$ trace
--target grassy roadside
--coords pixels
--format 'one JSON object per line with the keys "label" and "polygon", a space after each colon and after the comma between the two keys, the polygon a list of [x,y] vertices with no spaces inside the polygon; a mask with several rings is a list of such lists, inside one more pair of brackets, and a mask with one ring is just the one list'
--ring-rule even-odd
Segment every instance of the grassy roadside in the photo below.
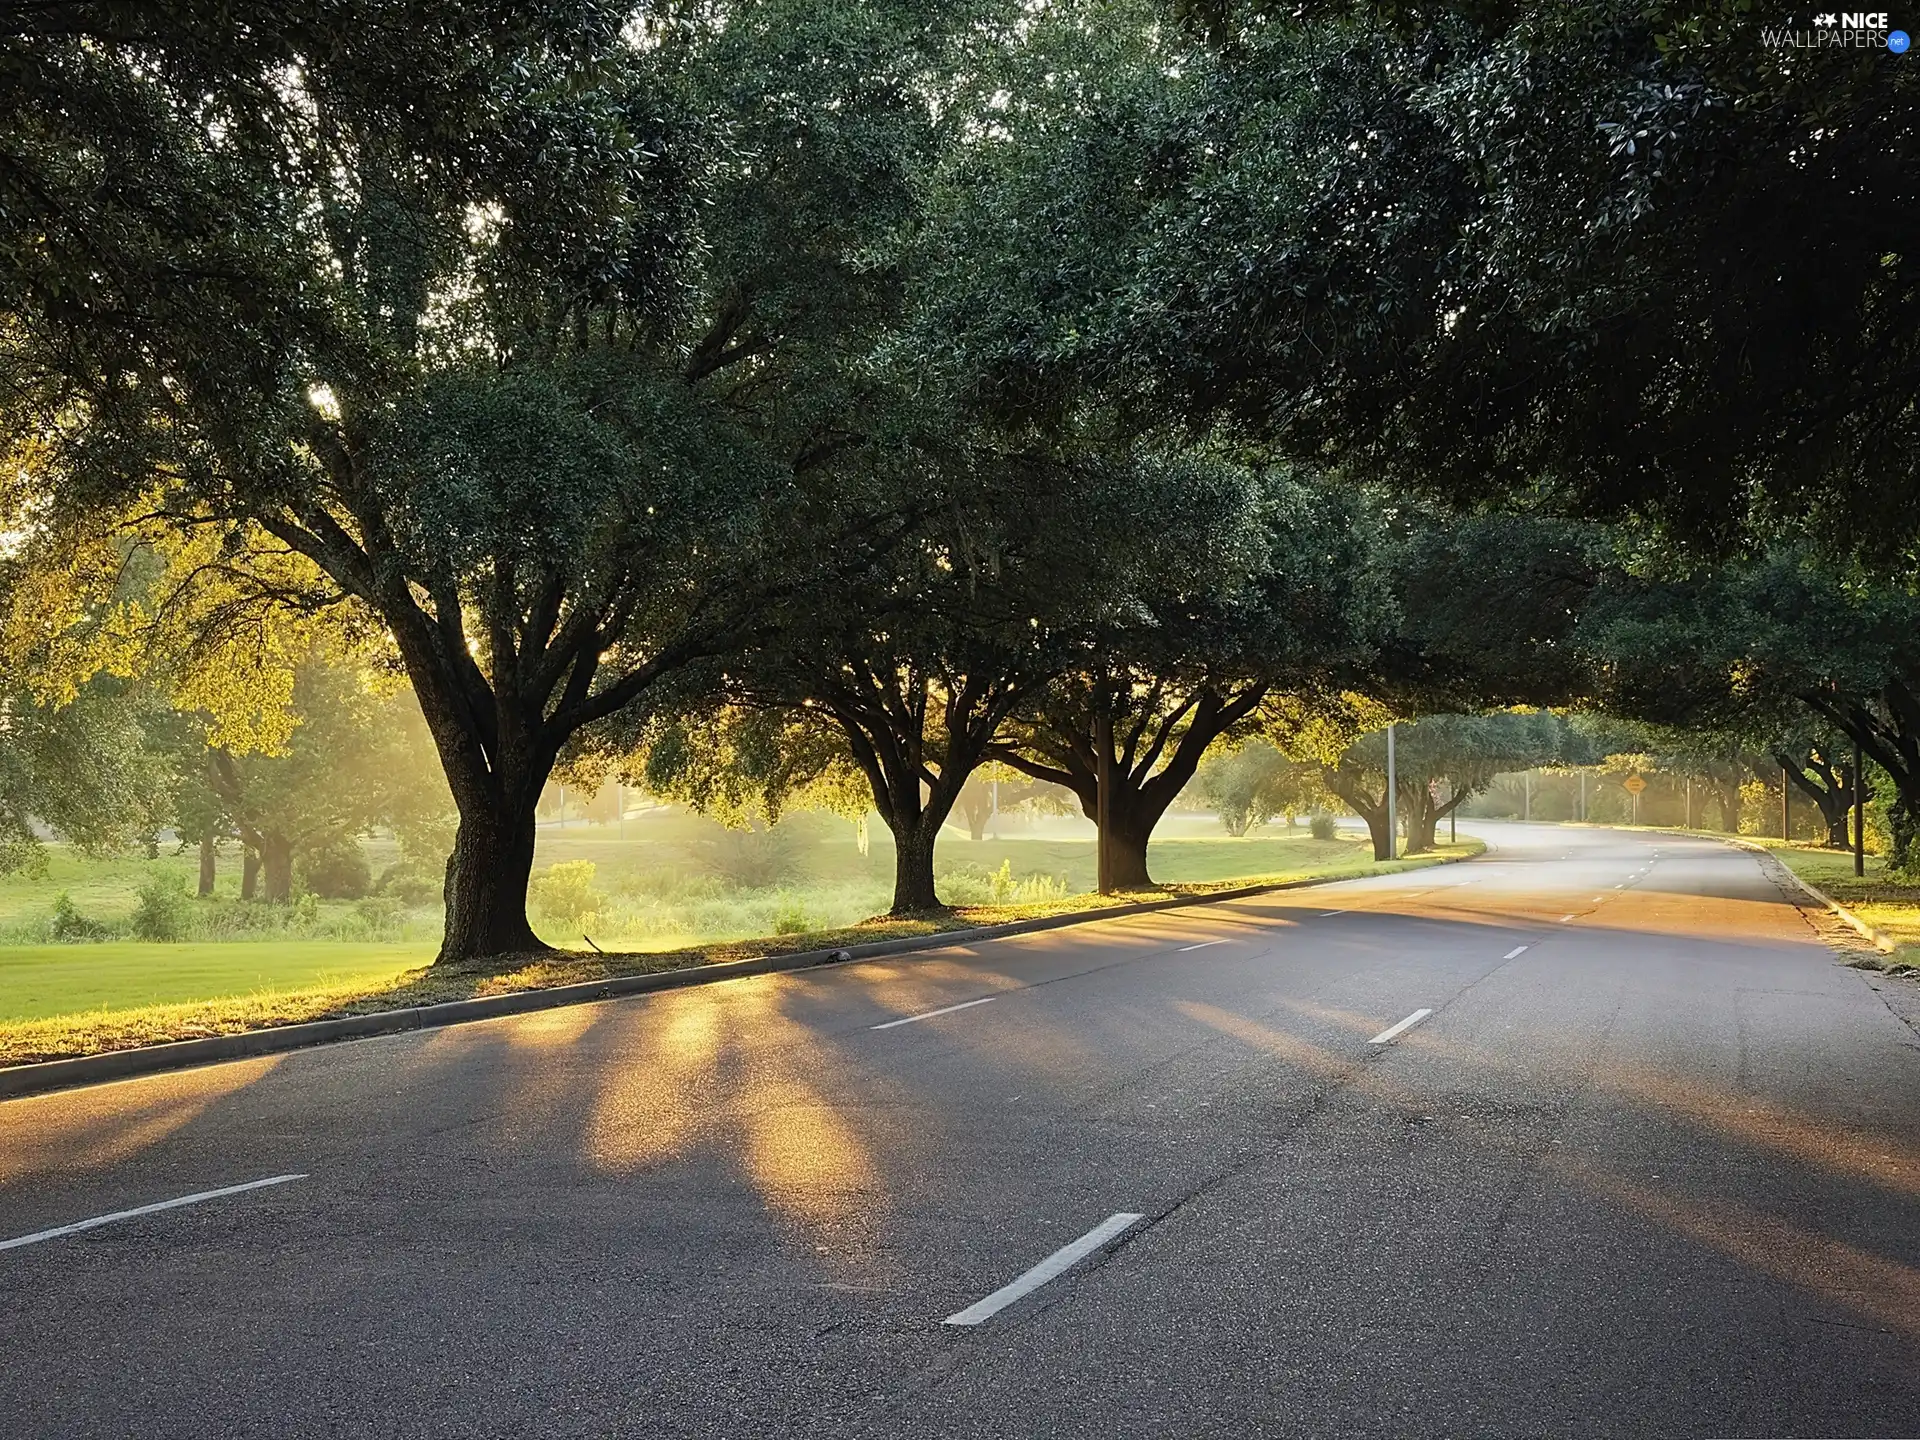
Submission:
{"label": "grassy roadside", "polygon": [[[942,917],[907,920],[876,919],[850,926],[661,952],[595,954],[569,951],[540,956],[518,967],[478,969],[409,965],[410,957],[387,957],[368,972],[335,961],[336,970],[308,982],[209,999],[119,1007],[103,1005],[0,1022],[0,1065],[22,1064],[349,1015],[631,975],[682,969],[731,960],[844,946],[1073,913],[1093,913],[1129,902],[1211,893],[1253,885],[1351,878],[1414,869],[1481,853],[1483,843],[1464,840],[1427,856],[1381,863],[1348,855],[1288,871],[1184,881],[1137,894],[1104,897],[1087,893],[1025,904],[960,906]],[[111,991],[111,981],[95,978],[73,990],[82,1001]]]}
{"label": "grassy roadside", "polygon": [[1920,884],[1887,875],[1882,857],[1866,856],[1864,877],[1855,877],[1850,853],[1756,837],[1740,837],[1765,848],[1801,878],[1823,892],[1895,943],[1893,951],[1871,955],[1863,953],[1859,963],[1870,964],[1877,959],[1881,968],[1893,971],[1920,970]]}

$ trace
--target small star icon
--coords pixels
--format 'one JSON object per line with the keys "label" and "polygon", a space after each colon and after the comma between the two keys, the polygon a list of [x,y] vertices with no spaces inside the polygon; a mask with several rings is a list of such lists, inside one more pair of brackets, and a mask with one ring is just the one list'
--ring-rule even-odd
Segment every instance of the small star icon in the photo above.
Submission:
{"label": "small star icon", "polygon": [[1815,25],[1822,27],[1833,27],[1836,23],[1836,16],[1832,13],[1824,13],[1815,17]]}

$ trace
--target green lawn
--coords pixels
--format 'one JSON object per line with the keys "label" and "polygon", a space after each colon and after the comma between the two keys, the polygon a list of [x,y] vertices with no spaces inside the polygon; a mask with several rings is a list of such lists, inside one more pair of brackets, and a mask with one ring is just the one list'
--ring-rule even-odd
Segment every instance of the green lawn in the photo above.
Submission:
{"label": "green lawn", "polygon": [[1851,853],[1803,846],[1785,846],[1775,840],[1760,842],[1793,871],[1895,942],[1896,949],[1884,959],[1888,966],[1920,966],[1920,884],[1888,877],[1882,857],[1866,856],[1864,877],[1855,878]]}
{"label": "green lawn", "polygon": [[381,985],[433,958],[434,944],[355,944],[332,941],[277,940],[165,945],[134,941],[0,947],[0,1022],[252,995],[260,992]]}

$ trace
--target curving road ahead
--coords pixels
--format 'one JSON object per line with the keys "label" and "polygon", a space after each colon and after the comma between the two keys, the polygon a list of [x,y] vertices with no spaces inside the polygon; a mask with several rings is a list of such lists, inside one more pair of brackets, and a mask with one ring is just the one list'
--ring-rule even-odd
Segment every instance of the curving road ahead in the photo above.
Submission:
{"label": "curving road ahead", "polygon": [[1920,1037],[1899,1015],[1920,988],[1846,969],[1752,856],[1709,842],[1595,830],[1483,825],[1496,850],[1472,863],[791,976],[757,978],[0,1104],[0,1242],[235,1185],[270,1183],[0,1248],[0,1432],[10,1436],[899,1436],[1920,1435]]}

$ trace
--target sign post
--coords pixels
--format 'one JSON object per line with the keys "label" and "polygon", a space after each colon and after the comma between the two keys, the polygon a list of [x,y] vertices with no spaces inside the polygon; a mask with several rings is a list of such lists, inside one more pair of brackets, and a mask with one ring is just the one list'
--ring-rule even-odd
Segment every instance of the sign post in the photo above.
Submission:
{"label": "sign post", "polygon": [[1622,783],[1632,798],[1632,824],[1639,824],[1639,808],[1640,796],[1646,787],[1646,782],[1641,776],[1634,774],[1628,776]]}

